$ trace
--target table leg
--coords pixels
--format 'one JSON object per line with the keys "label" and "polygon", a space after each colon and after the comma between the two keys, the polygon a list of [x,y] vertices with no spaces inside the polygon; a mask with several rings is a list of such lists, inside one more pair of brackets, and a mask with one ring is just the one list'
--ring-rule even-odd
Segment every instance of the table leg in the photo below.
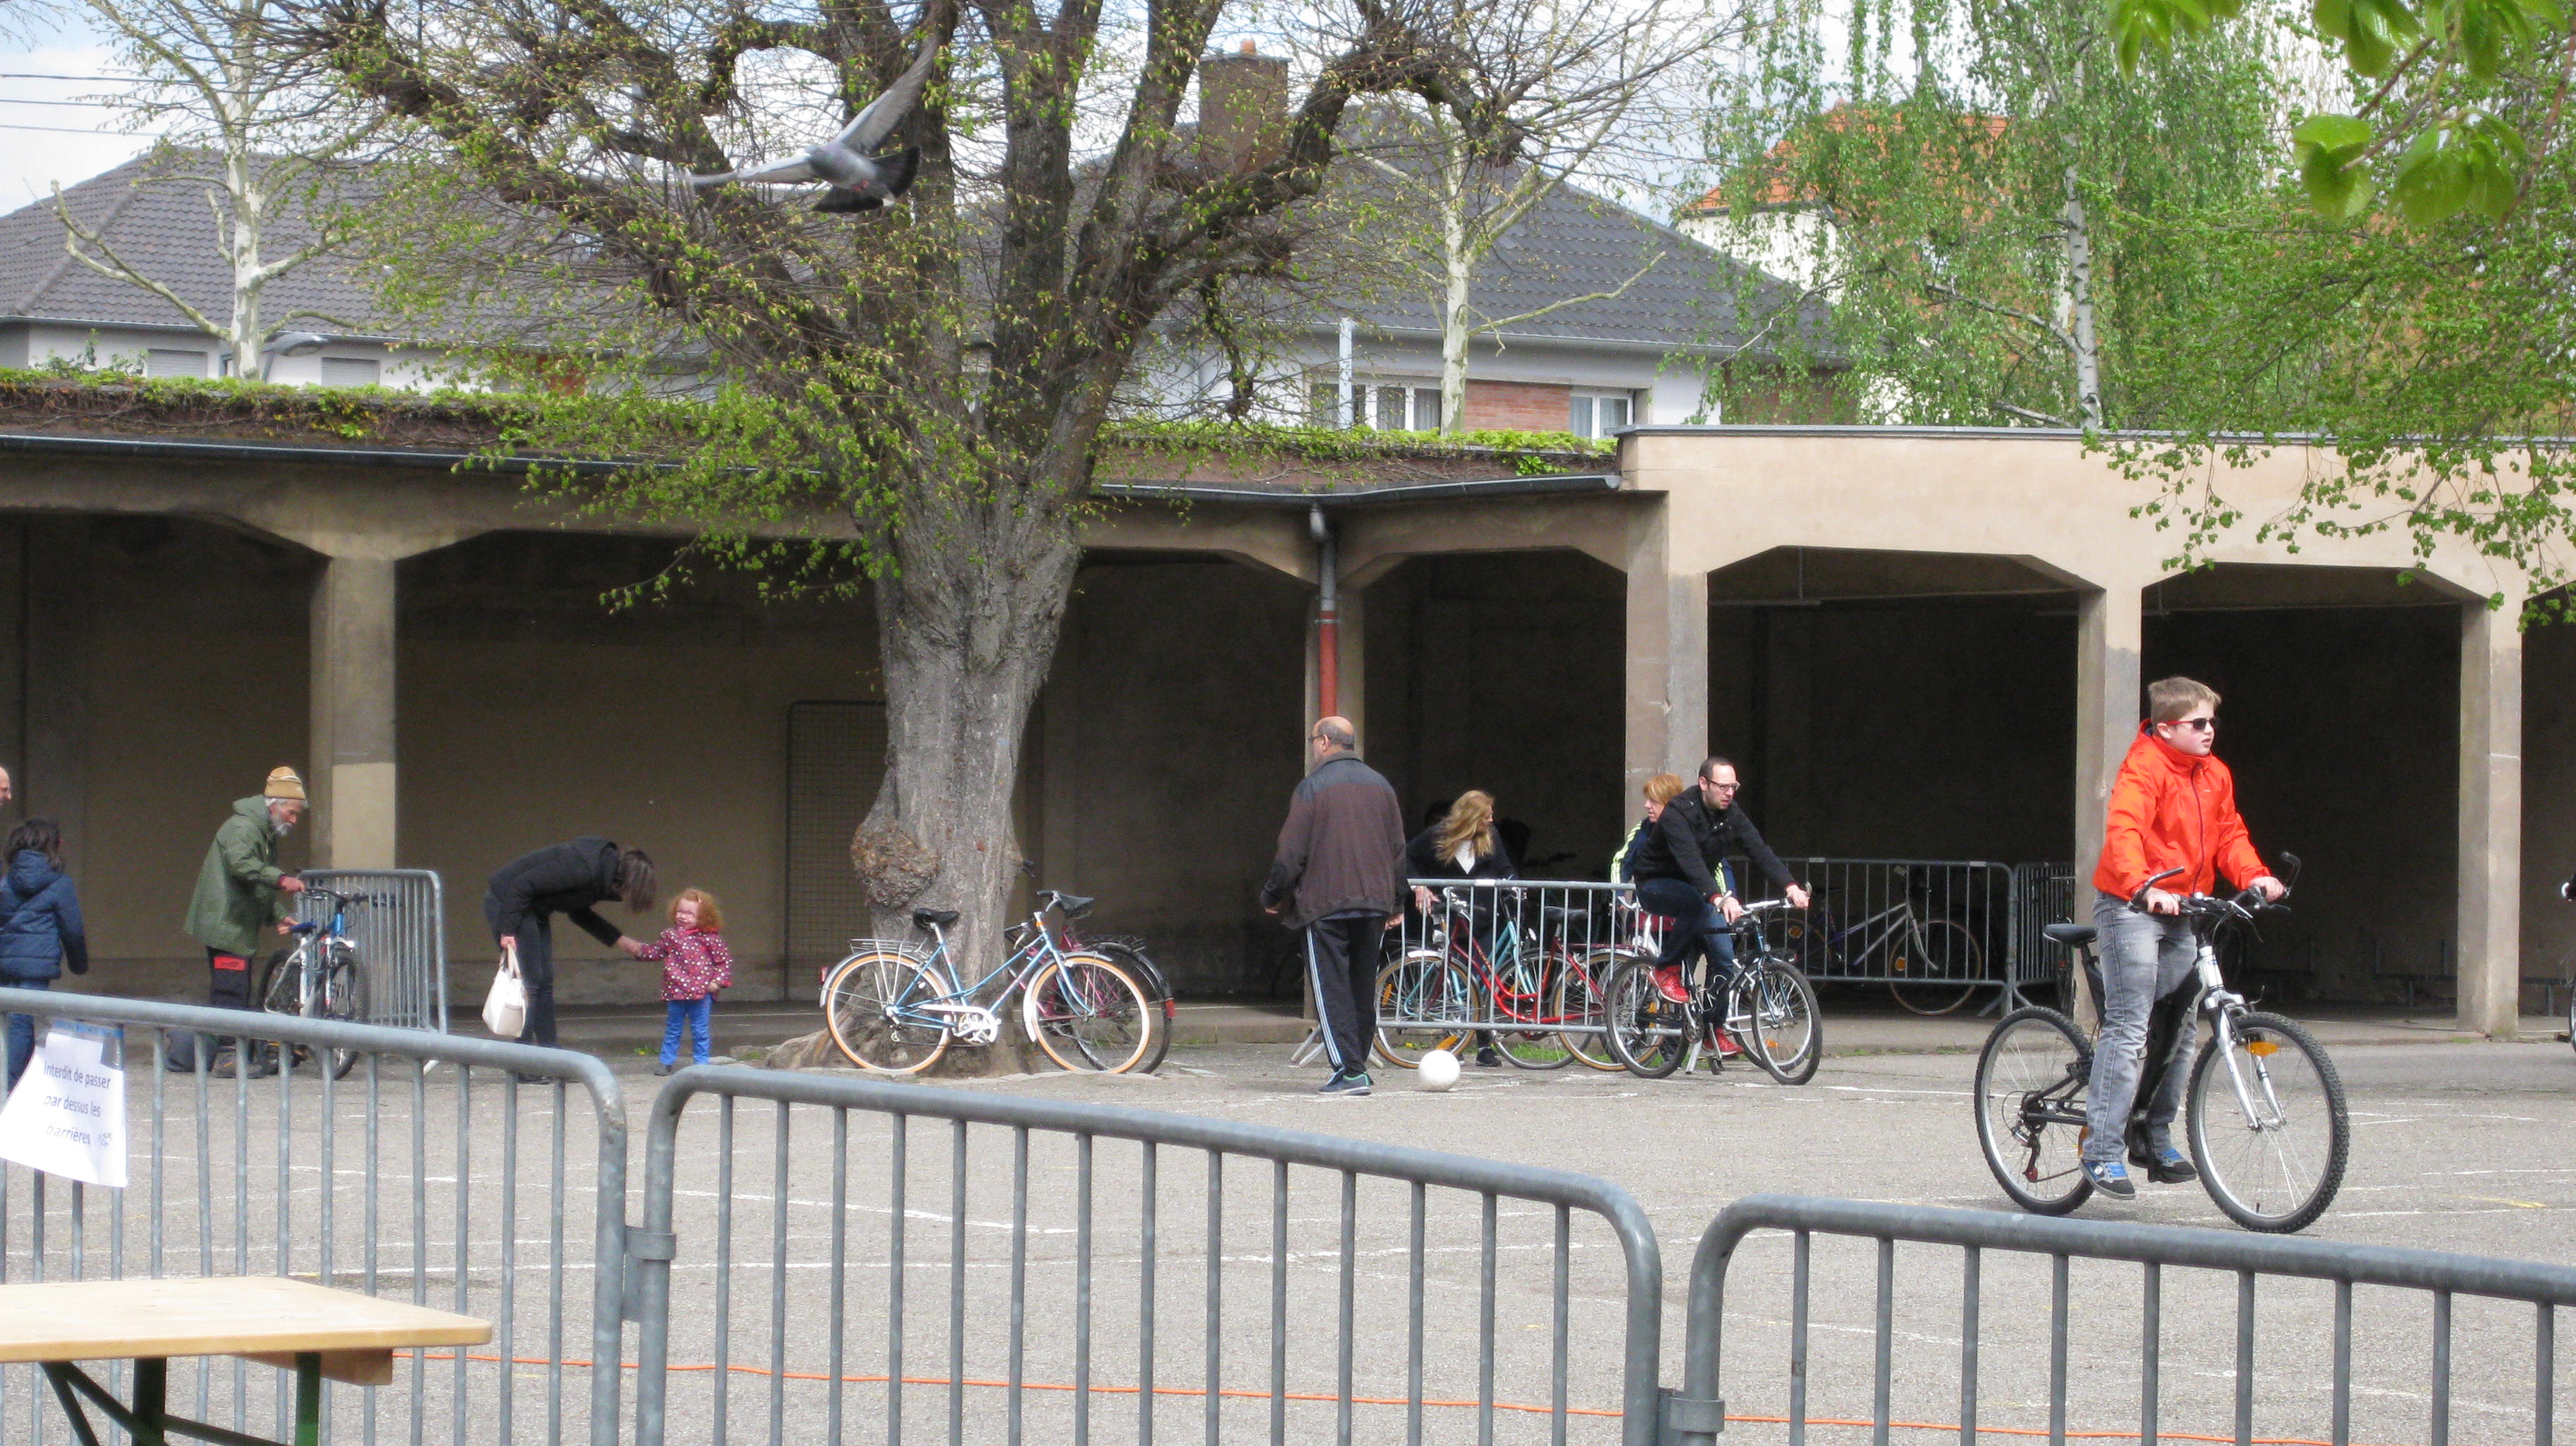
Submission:
{"label": "table leg", "polygon": [[296,1355],[295,1377],[295,1427],[292,1446],[319,1446],[322,1389],[321,1356],[319,1352],[301,1352]]}
{"label": "table leg", "polygon": [[132,1411],[135,1418],[131,1431],[134,1446],[169,1446],[166,1431],[167,1362],[163,1358],[136,1359]]}
{"label": "table leg", "polygon": [[79,1374],[77,1367],[66,1363],[46,1362],[41,1367],[53,1386],[76,1439],[84,1446],[99,1446],[98,1439],[74,1390],[73,1381]]}

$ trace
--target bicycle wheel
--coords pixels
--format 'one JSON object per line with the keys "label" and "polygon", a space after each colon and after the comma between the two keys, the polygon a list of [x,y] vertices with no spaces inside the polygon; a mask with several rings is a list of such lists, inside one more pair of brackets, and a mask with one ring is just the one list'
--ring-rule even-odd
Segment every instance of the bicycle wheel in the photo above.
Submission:
{"label": "bicycle wheel", "polygon": [[[2188,1104],[2189,1139],[2205,1188],[2222,1210],[2246,1229],[2270,1233],[2294,1232],[2313,1222],[2331,1203],[2341,1183],[2349,1148],[2349,1121],[2343,1089],[2331,1060],[2304,1026],[2280,1016],[2249,1011],[2233,1017],[2231,1050],[2206,1049],[2194,1067]],[[2249,1117],[2234,1084],[2240,1078],[2255,1112]]]}
{"label": "bicycle wheel", "polygon": [[1524,944],[1517,958],[1498,969],[1494,1018],[1516,1023],[1523,1027],[1493,1030],[1485,1036],[1506,1059],[1519,1068],[1544,1071],[1563,1067],[1575,1058],[1556,1027],[1562,1019],[1555,1009],[1557,992],[1549,961]]}
{"label": "bicycle wheel", "polygon": [[1068,1071],[1126,1073],[1143,1060],[1151,1045],[1153,1009],[1142,986],[1134,977],[1098,954],[1080,953],[1050,962],[1031,979],[1022,994],[1022,1025],[1031,1039],[1057,1064]]}
{"label": "bicycle wheel", "polygon": [[1813,990],[1803,973],[1779,958],[1764,958],[1741,970],[1728,992],[1726,1026],[1753,1061],[1780,1084],[1802,1085],[1813,1078],[1821,1059],[1821,1022]]}
{"label": "bicycle wheel", "polygon": [[1563,1031],[1561,1037],[1570,1056],[1595,1070],[1615,1072],[1625,1067],[1611,1052],[1605,1029],[1604,986],[1608,973],[1618,965],[1621,956],[1612,950],[1596,950],[1584,956],[1567,958],[1558,974],[1553,1011]]}
{"label": "bicycle wheel", "polygon": [[[1145,1058],[1132,1072],[1151,1074],[1158,1071],[1171,1049],[1175,1012],[1171,997],[1155,998],[1153,989],[1148,987],[1149,1014],[1147,1022],[1153,1038]],[[1162,976],[1146,957],[1143,943],[1132,940],[1113,938],[1096,941],[1085,946],[1085,951],[1106,958],[1141,984]]]}
{"label": "bicycle wheel", "polygon": [[1890,942],[1891,993],[1902,1006],[1917,1014],[1932,1016],[1954,1011],[1974,994],[1974,982],[1983,978],[1982,951],[1965,926],[1945,919],[1918,919],[1918,945],[1908,953],[1902,940]]}
{"label": "bicycle wheel", "polygon": [[[366,1019],[368,1002],[367,977],[353,947],[344,944],[332,951],[317,1007],[317,1017],[348,1023],[363,1023]],[[333,1080],[346,1078],[365,1051],[336,1048],[328,1049],[326,1066]]]}
{"label": "bicycle wheel", "polygon": [[944,1000],[950,993],[939,975],[919,960],[892,952],[870,951],[850,956],[837,966],[823,989],[822,1002],[828,1030],[844,1055],[860,1068],[890,1074],[916,1074],[941,1058],[950,1038],[944,1019],[927,1012],[924,1006]]}
{"label": "bicycle wheel", "polygon": [[1422,1055],[1438,1048],[1456,1054],[1467,1035],[1462,1025],[1473,1016],[1470,981],[1466,969],[1436,949],[1416,949],[1380,970],[1377,982],[1378,1025],[1374,1045],[1376,1056],[1395,1068],[1413,1069]]}
{"label": "bicycle wheel", "polygon": [[1687,1055],[1692,1028],[1687,1002],[1668,999],[1655,979],[1654,960],[1646,955],[1623,960],[1611,973],[1604,989],[1604,1012],[1610,1050],[1625,1068],[1640,1078],[1662,1078],[1671,1075]]}
{"label": "bicycle wheel", "polygon": [[2093,1190],[2080,1165],[2085,1095],[2091,1068],[2091,1051],[2072,1022],[2055,1010],[2033,1005],[2013,1012],[1998,1023],[1981,1049],[1975,1076],[1978,1139],[1990,1169],[2007,1194],[2025,1210],[2046,1215],[2065,1215],[2082,1205]]}
{"label": "bicycle wheel", "polygon": [[299,943],[296,947],[281,951],[266,961],[258,991],[259,1008],[266,1012],[293,1015],[303,1014],[302,987],[305,944]]}

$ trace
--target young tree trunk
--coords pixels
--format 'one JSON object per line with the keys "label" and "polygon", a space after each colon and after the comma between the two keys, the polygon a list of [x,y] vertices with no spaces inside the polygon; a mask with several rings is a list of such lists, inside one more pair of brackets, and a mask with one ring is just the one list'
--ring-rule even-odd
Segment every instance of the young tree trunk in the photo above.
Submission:
{"label": "young tree trunk", "polygon": [[1471,254],[1461,199],[1455,186],[1450,187],[1442,205],[1444,286],[1441,302],[1441,335],[1442,355],[1440,432],[1452,435],[1464,430],[1464,409],[1471,329],[1468,313],[1475,256]]}
{"label": "young tree trunk", "polygon": [[2088,212],[2081,197],[2077,167],[2071,161],[2064,169],[2065,204],[2062,218],[2067,249],[2071,348],[2079,414],[2085,429],[2098,430],[2105,426],[2101,391],[2100,360],[2092,286],[2092,258]]}
{"label": "young tree trunk", "polygon": [[233,373],[237,378],[260,379],[264,342],[261,292],[266,278],[262,275],[263,227],[267,197],[260,191],[246,147],[234,144],[228,136],[224,161],[232,232],[228,247],[233,274],[229,343],[232,349]]}
{"label": "young tree trunk", "polygon": [[[1058,509],[985,501],[903,527],[893,543],[897,565],[876,586],[889,718],[886,769],[881,793],[852,841],[852,860],[882,938],[914,938],[914,908],[956,909],[963,915],[947,935],[960,982],[973,983],[1003,958],[1002,926],[1021,856],[1013,823],[1015,789],[1027,716],[1048,669],[1081,554],[1071,521]],[[1027,1072],[1035,1055],[1007,1011],[999,1041],[989,1050],[953,1045],[935,1072],[955,1076]]]}

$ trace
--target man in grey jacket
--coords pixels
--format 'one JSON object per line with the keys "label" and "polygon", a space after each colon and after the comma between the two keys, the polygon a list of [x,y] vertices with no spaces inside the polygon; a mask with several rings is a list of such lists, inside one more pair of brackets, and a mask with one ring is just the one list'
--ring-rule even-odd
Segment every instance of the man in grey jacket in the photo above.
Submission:
{"label": "man in grey jacket", "polygon": [[1335,1074],[1320,1088],[1324,1094],[1366,1096],[1371,1090],[1365,1062],[1376,1025],[1376,974],[1382,933],[1393,925],[1405,884],[1405,836],[1399,801],[1386,780],[1356,757],[1356,732],[1347,718],[1321,718],[1309,735],[1312,770],[1294,792],[1275,860],[1260,896],[1265,910],[1278,915],[1286,907],[1288,927],[1302,929],[1321,1035]]}

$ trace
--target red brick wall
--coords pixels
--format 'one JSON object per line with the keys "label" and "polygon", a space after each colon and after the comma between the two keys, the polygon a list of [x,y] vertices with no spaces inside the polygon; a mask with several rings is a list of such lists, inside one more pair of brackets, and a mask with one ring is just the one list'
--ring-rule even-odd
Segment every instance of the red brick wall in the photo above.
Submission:
{"label": "red brick wall", "polygon": [[1469,379],[1467,386],[1463,422],[1469,430],[1562,431],[1568,429],[1571,386],[1563,385]]}

